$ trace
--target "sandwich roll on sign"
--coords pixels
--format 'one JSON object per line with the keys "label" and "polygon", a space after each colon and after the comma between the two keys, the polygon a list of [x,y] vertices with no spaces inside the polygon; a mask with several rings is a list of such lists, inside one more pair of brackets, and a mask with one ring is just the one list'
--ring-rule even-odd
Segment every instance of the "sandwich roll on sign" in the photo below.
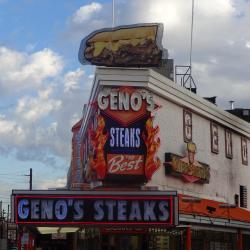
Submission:
{"label": "sandwich roll on sign", "polygon": [[115,27],[116,28],[106,28],[95,31],[82,40],[79,51],[79,61],[83,64],[92,64],[102,66],[125,66],[129,67],[140,66],[159,66],[161,61],[163,52],[162,45],[163,25],[158,23],[150,23],[148,24],[139,24]]}
{"label": "sandwich roll on sign", "polygon": [[150,180],[153,174],[160,166],[160,160],[155,156],[160,144],[160,140],[157,135],[159,131],[158,126],[154,127],[151,113],[157,106],[154,102],[152,94],[145,90],[129,87],[122,87],[118,88],[105,88],[99,92],[97,99],[98,107],[100,112],[97,118],[97,128],[91,131],[92,144],[94,153],[90,165],[92,169],[96,174],[99,180],[113,180],[126,181],[132,177],[141,181]]}

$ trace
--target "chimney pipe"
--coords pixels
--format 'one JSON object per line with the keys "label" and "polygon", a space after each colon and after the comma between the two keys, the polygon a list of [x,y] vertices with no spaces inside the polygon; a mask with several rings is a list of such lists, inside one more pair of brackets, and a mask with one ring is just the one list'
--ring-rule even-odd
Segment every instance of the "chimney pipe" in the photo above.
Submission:
{"label": "chimney pipe", "polygon": [[229,101],[231,110],[234,110],[234,102],[236,101]]}

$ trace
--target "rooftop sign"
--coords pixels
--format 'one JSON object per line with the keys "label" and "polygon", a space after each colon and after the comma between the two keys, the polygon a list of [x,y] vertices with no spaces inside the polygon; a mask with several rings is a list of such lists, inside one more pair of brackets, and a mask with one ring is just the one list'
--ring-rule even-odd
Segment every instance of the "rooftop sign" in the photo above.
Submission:
{"label": "rooftop sign", "polygon": [[158,137],[159,127],[154,125],[151,113],[157,106],[154,102],[152,94],[144,89],[128,87],[121,87],[119,88],[105,88],[99,92],[97,99],[100,113],[97,117],[97,126],[90,131],[91,137],[91,142],[93,146],[93,154],[90,161],[90,168],[96,174],[90,175],[89,181],[93,181],[93,176],[100,180],[110,181],[122,183],[132,182],[141,183],[151,179],[153,174],[160,168],[161,163],[157,155],[157,151],[160,145],[160,138]]}
{"label": "rooftop sign", "polygon": [[158,23],[151,23],[147,24],[140,24],[121,26],[113,28],[107,28],[98,30],[93,32],[82,40],[80,47],[78,56],[79,60],[82,64],[90,64],[104,66],[124,66],[128,67],[141,66],[159,66],[162,55],[162,45],[163,25]]}

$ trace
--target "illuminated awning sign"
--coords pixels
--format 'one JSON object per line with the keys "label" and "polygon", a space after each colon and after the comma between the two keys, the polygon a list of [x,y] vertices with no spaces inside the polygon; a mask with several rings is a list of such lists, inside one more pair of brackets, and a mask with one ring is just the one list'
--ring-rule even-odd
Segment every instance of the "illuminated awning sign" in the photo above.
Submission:
{"label": "illuminated awning sign", "polygon": [[17,195],[15,198],[15,208],[16,224],[67,224],[81,224],[86,225],[90,224],[105,225],[146,225],[173,226],[177,224],[176,214],[178,209],[177,206],[177,196],[170,195],[163,192],[157,192],[157,195],[154,195],[155,192],[151,194],[143,195],[143,193],[136,195],[132,193],[128,193],[125,195],[117,195],[113,194],[109,195],[55,195],[51,196],[47,195]]}

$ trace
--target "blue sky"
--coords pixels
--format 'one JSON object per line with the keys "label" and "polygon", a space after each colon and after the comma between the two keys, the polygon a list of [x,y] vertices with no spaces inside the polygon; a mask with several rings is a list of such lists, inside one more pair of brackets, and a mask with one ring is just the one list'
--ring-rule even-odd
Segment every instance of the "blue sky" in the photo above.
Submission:
{"label": "blue sky", "polygon": [[[22,176],[29,173],[29,168],[33,168],[34,176],[34,188],[47,188],[65,185],[67,170],[70,164],[71,144],[71,126],[80,119],[83,104],[87,102],[95,67],[80,65],[77,58],[80,41],[93,30],[112,26],[112,1],[40,0],[0,0],[0,157],[0,200],[7,202],[11,189],[28,187],[28,177]],[[228,100],[236,100],[235,107],[250,107],[249,63],[250,59],[250,2],[243,0],[203,0],[195,2],[193,57],[193,76],[198,88],[199,96],[218,96],[218,105],[225,109],[229,107]],[[163,46],[168,49],[170,57],[175,59],[176,64],[188,64],[189,58],[191,9],[191,0],[115,0],[115,25],[143,22],[164,22],[164,31]]]}

